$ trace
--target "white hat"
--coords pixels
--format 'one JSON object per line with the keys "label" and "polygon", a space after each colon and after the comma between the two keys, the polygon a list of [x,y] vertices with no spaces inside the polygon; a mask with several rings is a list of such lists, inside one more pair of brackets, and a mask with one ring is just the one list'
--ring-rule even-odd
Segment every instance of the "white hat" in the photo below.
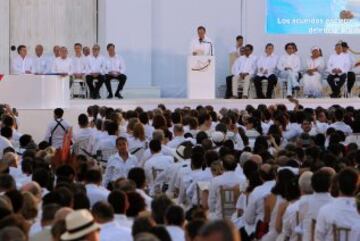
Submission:
{"label": "white hat", "polygon": [[61,236],[61,240],[71,240],[78,239],[91,233],[95,231],[100,229],[100,227],[96,222],[95,224],[94,218],[91,213],[87,210],[85,209],[81,209],[83,210],[78,210],[71,213],[67,215],[65,220],[66,224],[66,229],[67,231],[63,234]]}
{"label": "white hat", "polygon": [[316,46],[313,46],[311,49],[311,51],[317,50],[320,51],[320,47]]}
{"label": "white hat", "polygon": [[212,141],[216,144],[217,144],[221,143],[225,141],[225,137],[224,133],[223,133],[219,131],[216,131],[212,133],[211,136]]}

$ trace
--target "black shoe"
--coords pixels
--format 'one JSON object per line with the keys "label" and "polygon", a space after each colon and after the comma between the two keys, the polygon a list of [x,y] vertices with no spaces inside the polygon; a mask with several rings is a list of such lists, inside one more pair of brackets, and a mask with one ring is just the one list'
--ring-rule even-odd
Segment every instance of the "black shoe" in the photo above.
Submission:
{"label": "black shoe", "polygon": [[108,94],[107,99],[112,99],[113,97],[113,95],[109,95]]}
{"label": "black shoe", "polygon": [[115,98],[116,97],[120,99],[123,99],[123,97],[120,93],[116,93],[118,94],[115,94]]}
{"label": "black shoe", "polygon": [[101,99],[101,97],[98,93],[96,96],[96,99]]}

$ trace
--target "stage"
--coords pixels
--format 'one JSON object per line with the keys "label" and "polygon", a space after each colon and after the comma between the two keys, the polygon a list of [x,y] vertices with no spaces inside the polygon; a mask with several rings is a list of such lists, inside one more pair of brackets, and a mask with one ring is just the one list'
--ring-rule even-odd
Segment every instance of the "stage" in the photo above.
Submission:
{"label": "stage", "polygon": [[[77,99],[73,100],[70,100],[69,108],[65,109],[64,119],[71,123],[77,129],[77,118],[79,114],[86,113],[87,106],[94,105],[105,106],[122,109],[123,111],[133,109],[139,106],[146,110],[151,110],[157,107],[160,103],[165,105],[169,109],[173,110],[179,107],[187,106],[193,108],[199,105],[211,105],[217,111],[224,107],[231,108],[244,109],[248,104],[255,106],[262,104],[270,105],[285,104],[290,110],[295,106],[286,99],[240,99],[230,99],[226,100],[222,99],[205,100],[185,99],[124,99],[98,100]],[[52,118],[52,109],[42,109],[18,109],[19,113],[19,129],[21,133],[31,133],[36,141],[41,141],[45,133],[46,127],[49,122]],[[360,108],[360,98],[344,98],[338,99],[323,98],[319,99],[299,99],[301,106],[315,108],[319,106],[327,108],[335,104],[340,105],[344,107],[348,106],[352,106],[356,108]]]}

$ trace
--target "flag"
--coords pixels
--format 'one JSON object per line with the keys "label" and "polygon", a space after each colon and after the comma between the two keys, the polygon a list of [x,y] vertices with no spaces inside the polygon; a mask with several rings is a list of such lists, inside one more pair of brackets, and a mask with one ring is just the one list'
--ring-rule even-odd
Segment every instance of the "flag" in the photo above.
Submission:
{"label": "flag", "polygon": [[0,81],[3,79],[4,75],[2,74],[0,74]]}

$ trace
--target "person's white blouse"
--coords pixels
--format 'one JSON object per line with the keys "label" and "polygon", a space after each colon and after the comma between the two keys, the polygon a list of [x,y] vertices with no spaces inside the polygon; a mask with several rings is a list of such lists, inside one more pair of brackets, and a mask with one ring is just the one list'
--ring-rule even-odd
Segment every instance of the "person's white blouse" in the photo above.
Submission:
{"label": "person's white blouse", "polygon": [[315,58],[317,59],[310,58],[307,60],[306,65],[307,69],[315,69],[315,67],[318,71],[316,72],[322,73],[324,71],[325,67],[325,62],[324,58],[320,56],[321,57]]}
{"label": "person's white blouse", "polygon": [[[270,54],[272,55],[264,55],[259,58],[257,62],[257,75],[259,76],[263,76],[268,77],[271,75],[275,73],[277,64],[278,64],[278,56],[274,54]],[[262,71],[259,70],[263,69],[262,70]]]}
{"label": "person's white blouse", "polygon": [[198,37],[194,38],[191,42],[190,51],[190,55],[193,55],[194,51],[199,56],[214,56],[215,52],[214,51],[214,45],[211,39],[206,36],[205,37],[201,42],[200,39]]}

